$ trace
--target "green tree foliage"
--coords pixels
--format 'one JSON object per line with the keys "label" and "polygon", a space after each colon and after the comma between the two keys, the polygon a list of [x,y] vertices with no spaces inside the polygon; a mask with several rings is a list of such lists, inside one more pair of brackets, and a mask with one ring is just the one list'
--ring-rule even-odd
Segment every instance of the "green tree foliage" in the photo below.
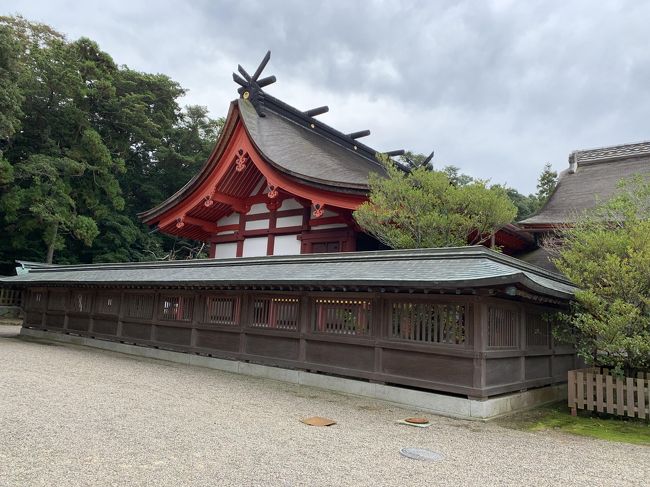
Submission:
{"label": "green tree foliage", "polygon": [[573,228],[562,229],[560,247],[548,246],[559,255],[555,260],[557,267],[581,289],[576,294],[576,303],[571,313],[565,316],[566,327],[562,335],[576,344],[578,352],[589,365],[611,367],[620,373],[633,374],[639,370],[650,370],[650,238],[650,183],[639,179],[621,183],[621,192],[609,201],[581,217]]}
{"label": "green tree foliage", "polygon": [[496,186],[489,187],[485,182],[475,181],[462,185],[454,185],[445,171],[429,170],[421,166],[407,173],[397,168],[388,157],[380,155],[388,173],[388,177],[370,174],[370,199],[355,211],[354,217],[362,228],[383,243],[393,248],[447,247],[464,245],[468,243],[477,244],[487,240],[498,228],[512,221],[516,213],[516,208],[508,199],[503,188]]}
{"label": "green tree foliage", "polygon": [[[545,203],[557,184],[557,172],[551,170],[551,165],[546,163],[538,179],[536,194],[525,195],[513,188],[504,185],[503,187],[508,197],[517,208],[517,213],[514,221],[520,221],[536,213]],[[475,182],[474,178],[461,172],[459,167],[452,165],[447,165],[441,169],[447,176],[452,184],[456,186],[463,186]],[[408,151],[402,156],[400,156],[400,163],[405,167],[412,169],[420,167],[427,157],[426,155]],[[429,170],[433,170],[433,166],[430,162],[425,168]]]}
{"label": "green tree foliage", "polygon": [[136,219],[136,213],[156,205],[190,179],[209,154],[224,120],[210,120],[204,107],[179,108],[178,100],[186,91],[165,75],[141,73],[118,65],[91,40],[84,38],[71,42],[46,25],[29,22],[20,17],[0,17],[0,219],[4,237],[0,243],[0,262],[11,262],[17,258],[52,261],[55,253],[57,262],[137,260],[163,257],[185,243],[152,233]]}
{"label": "green tree foliage", "polygon": [[538,178],[536,196],[538,200],[539,207],[545,204],[548,199],[555,189],[558,177],[557,172],[552,170],[550,163],[546,163],[541,174]]}
{"label": "green tree foliage", "polygon": [[0,24],[0,185],[12,183],[13,177],[13,167],[4,157],[3,152],[12,136],[20,129],[20,120],[23,114],[21,108],[23,97],[18,86],[20,71],[19,61],[20,47],[9,27]]}

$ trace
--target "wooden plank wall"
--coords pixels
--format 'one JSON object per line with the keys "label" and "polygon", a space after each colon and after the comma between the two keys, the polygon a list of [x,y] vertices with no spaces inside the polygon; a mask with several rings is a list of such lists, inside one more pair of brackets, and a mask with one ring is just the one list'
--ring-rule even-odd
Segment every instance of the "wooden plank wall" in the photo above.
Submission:
{"label": "wooden plank wall", "polygon": [[[564,382],[567,371],[575,368],[574,349],[553,343],[549,326],[542,326],[539,320],[542,315],[556,312],[554,308],[492,296],[361,292],[216,290],[212,289],[190,290],[143,288],[133,289],[105,288],[59,288],[30,288],[26,295],[26,318],[23,326],[64,333],[289,368],[303,369],[384,383],[390,383],[481,398]],[[536,317],[530,327],[526,323],[528,317]],[[527,337],[529,327],[535,335]],[[499,317],[507,321],[503,327]]]}

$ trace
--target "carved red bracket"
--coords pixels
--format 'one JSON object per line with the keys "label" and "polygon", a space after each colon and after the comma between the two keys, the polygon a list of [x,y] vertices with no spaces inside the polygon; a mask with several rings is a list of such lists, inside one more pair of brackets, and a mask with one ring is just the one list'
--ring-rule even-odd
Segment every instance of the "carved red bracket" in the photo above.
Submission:
{"label": "carved red bracket", "polygon": [[185,224],[183,217],[179,217],[181,218],[177,218],[175,227],[178,229],[184,228]]}
{"label": "carved red bracket", "polygon": [[313,205],[314,210],[313,210],[312,214],[314,218],[319,218],[324,214],[324,210],[325,204],[321,202],[314,202]]}
{"label": "carved red bracket", "polygon": [[278,194],[278,191],[277,186],[273,185],[269,185],[268,188],[269,188],[269,192],[267,194],[268,198],[273,199],[277,198]]}
{"label": "carved red bracket", "polygon": [[205,207],[209,207],[213,206],[214,202],[211,195],[209,195],[205,197],[204,204]]}
{"label": "carved red bracket", "polygon": [[238,153],[235,160],[235,170],[238,172],[242,172],[246,167],[246,163],[248,159],[248,154],[244,153],[242,149],[239,149]]}

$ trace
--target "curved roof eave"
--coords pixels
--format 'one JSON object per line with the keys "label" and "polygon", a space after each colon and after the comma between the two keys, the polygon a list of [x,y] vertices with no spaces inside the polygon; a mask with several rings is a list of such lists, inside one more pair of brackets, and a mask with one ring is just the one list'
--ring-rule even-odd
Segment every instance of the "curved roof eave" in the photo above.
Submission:
{"label": "curved roof eave", "polygon": [[237,106],[237,101],[233,100],[230,104],[229,109],[223,129],[212,152],[197,174],[192,177],[188,182],[175,193],[165,200],[156,206],[148,210],[136,214],[144,223],[148,224],[153,223],[155,218],[171,208],[182,198],[189,195],[195,189],[208,177],[212,168],[218,161],[225,148],[230,137],[236,126],[239,119],[239,114]]}

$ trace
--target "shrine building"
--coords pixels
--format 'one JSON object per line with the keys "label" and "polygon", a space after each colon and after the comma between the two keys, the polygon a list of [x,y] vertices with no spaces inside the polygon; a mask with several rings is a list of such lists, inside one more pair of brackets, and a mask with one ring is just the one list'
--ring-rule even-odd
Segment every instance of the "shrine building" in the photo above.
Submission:
{"label": "shrine building", "polygon": [[[226,120],[217,144],[199,173],[176,193],[154,208],[138,215],[142,221],[164,233],[210,244],[210,257],[221,258],[342,252],[386,249],[383,245],[362,231],[353,219],[352,212],[368,199],[370,173],[387,174],[377,157],[378,151],[363,144],[358,140],[370,134],[369,129],[345,134],[319,121],[317,116],[328,111],[327,106],[301,111],[266,93],[262,88],[274,82],[275,76],[259,78],[270,58],[270,51],[252,76],[241,67],[232,77],[240,85],[239,98],[231,102]],[[512,255],[534,246],[532,238],[513,225],[508,225],[496,233],[492,243],[503,247],[505,253]],[[404,150],[384,152],[389,156],[402,155]]]}
{"label": "shrine building", "polygon": [[481,246],[434,249],[387,250],[355,224],[352,212],[368,199],[368,175],[385,173],[376,151],[358,141],[369,131],[343,134],[316,119],[327,107],[301,111],[265,93],[262,88],[276,80],[273,76],[259,78],[269,58],[269,53],[251,76],[242,67],[234,77],[241,97],[232,102],[220,138],[202,169],[180,190],[158,206],[141,214],[140,219],[163,233],[209,243],[211,259],[156,262],[49,265],[23,263],[20,275],[0,279],[2,289],[22,295],[23,320],[22,335],[87,345],[127,353],[277,379],[363,395],[458,417],[486,418],[560,398],[568,371],[576,367],[575,349],[555,340],[551,331],[559,313],[567,310],[576,290],[563,276],[512,257],[535,246],[534,237],[509,224],[490,239],[503,253]]}

